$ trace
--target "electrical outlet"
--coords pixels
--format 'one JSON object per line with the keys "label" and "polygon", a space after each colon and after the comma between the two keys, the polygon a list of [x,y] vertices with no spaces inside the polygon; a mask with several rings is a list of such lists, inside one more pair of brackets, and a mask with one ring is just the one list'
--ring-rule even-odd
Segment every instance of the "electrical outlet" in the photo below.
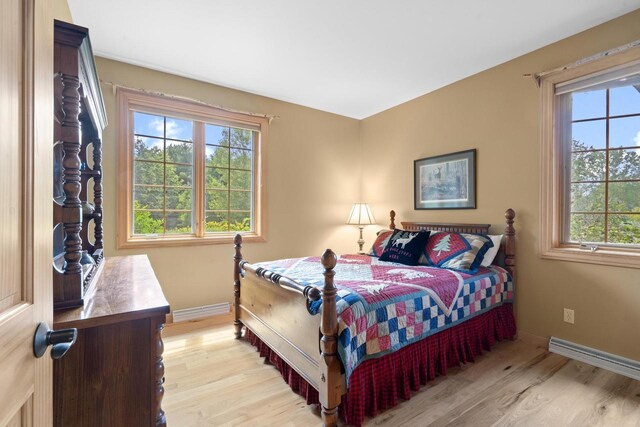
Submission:
{"label": "electrical outlet", "polygon": [[574,310],[566,308],[564,308],[564,322],[572,324],[574,324],[574,319],[575,321],[574,314]]}

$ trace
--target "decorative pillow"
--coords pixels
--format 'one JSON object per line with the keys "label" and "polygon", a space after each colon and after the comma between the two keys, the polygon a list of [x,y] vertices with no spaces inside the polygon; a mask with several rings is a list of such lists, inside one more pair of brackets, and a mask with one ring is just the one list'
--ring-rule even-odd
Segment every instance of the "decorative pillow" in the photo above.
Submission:
{"label": "decorative pillow", "polygon": [[382,261],[388,261],[395,262],[407,265],[416,265],[419,258],[427,242],[430,232],[426,231],[411,232],[402,230],[395,230],[389,240],[379,259]]}
{"label": "decorative pillow", "polygon": [[393,230],[381,230],[377,233],[377,237],[370,250],[367,255],[378,257],[382,254],[389,240],[393,233]]}
{"label": "decorative pillow", "polygon": [[428,241],[424,249],[428,265],[446,268],[470,274],[475,274],[487,250],[493,246],[491,239],[486,236],[471,234],[467,234],[444,232],[435,233]]}
{"label": "decorative pillow", "polygon": [[494,260],[500,248],[501,243],[503,235],[488,235],[492,242],[493,246],[487,250],[480,265],[484,267],[489,267]]}

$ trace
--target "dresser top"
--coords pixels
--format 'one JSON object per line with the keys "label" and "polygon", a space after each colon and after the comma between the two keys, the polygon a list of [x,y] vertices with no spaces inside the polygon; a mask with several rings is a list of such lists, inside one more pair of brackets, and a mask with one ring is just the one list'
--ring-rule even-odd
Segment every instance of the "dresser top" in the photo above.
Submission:
{"label": "dresser top", "polygon": [[84,306],[66,310],[54,311],[54,329],[74,327],[79,329],[163,315],[169,313],[169,305],[146,255],[107,257],[103,262],[103,270],[84,298]]}

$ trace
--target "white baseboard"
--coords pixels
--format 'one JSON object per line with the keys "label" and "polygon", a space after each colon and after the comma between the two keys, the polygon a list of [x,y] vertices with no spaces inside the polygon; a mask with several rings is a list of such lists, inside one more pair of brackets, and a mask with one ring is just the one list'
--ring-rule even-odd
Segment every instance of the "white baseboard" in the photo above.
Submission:
{"label": "white baseboard", "polygon": [[176,310],[172,312],[174,323],[182,322],[191,320],[195,320],[212,316],[228,314],[230,311],[230,303],[221,303],[217,304]]}
{"label": "white baseboard", "polygon": [[629,377],[636,380],[640,380],[640,362],[588,347],[577,344],[557,338],[551,337],[549,344],[549,351],[576,360],[604,369]]}

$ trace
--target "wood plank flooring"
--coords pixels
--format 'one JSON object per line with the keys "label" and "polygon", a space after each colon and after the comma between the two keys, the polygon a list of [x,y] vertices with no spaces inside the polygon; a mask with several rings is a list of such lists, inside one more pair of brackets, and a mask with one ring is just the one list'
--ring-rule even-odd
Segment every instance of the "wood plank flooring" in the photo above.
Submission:
{"label": "wood plank flooring", "polygon": [[[430,383],[408,401],[365,422],[367,426],[586,426],[640,426],[640,382],[547,352],[545,343],[523,335],[517,341],[500,343],[474,363],[450,370],[447,376]],[[163,404],[170,427],[209,426],[320,426],[321,422],[317,408],[307,405],[301,397],[291,391],[274,367],[264,363],[253,346],[243,340],[234,340],[232,326],[199,322],[170,326],[165,329],[165,341],[166,391]]]}

